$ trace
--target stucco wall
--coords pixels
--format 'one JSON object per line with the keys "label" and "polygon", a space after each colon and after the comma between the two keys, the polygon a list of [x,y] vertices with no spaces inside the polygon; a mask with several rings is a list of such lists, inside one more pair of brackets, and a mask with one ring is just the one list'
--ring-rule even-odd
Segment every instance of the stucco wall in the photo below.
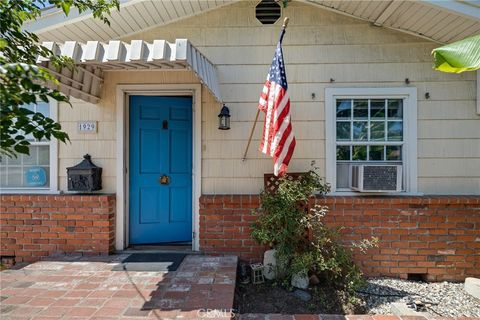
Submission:
{"label": "stucco wall", "polygon": [[[315,160],[324,175],[325,169],[325,157],[324,88],[329,87],[404,87],[406,77],[418,91],[418,191],[428,194],[480,194],[480,117],[475,112],[475,73],[447,74],[433,71],[430,53],[436,44],[398,32],[373,26],[365,22],[333,13],[304,4],[293,2],[282,13],[291,19],[284,41],[284,53],[292,105],[293,128],[297,139],[297,145],[289,171],[301,171],[309,168],[311,160]],[[123,40],[141,39],[145,40],[187,38],[217,66],[223,96],[232,113],[231,131],[216,130],[219,107],[204,88],[202,96],[202,194],[257,193],[263,185],[263,173],[272,171],[271,160],[260,155],[257,150],[262,126],[260,120],[246,162],[241,160],[255,113],[258,99],[278,37],[281,21],[272,26],[263,26],[254,18],[254,2],[247,1],[228,6],[185,20],[130,36]],[[78,161],[87,150],[104,169],[105,191],[115,191],[115,85],[119,83],[199,83],[192,73],[183,72],[152,72],[106,73],[102,102],[97,106],[75,103],[73,109],[60,107],[60,120],[71,134],[72,145],[60,145],[60,187],[65,190],[65,167]],[[100,121],[98,135],[78,135],[75,131],[75,121],[79,119]],[[431,98],[424,98],[427,91]]]}

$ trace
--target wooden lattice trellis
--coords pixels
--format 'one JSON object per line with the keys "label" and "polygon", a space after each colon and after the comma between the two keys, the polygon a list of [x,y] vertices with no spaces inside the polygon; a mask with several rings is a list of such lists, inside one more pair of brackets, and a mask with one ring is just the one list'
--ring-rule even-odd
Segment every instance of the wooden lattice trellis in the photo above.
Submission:
{"label": "wooden lattice trellis", "polygon": [[[275,192],[278,188],[279,182],[279,178],[281,177],[278,177],[273,174],[264,174],[264,187],[265,191],[270,192]],[[288,173],[287,176],[288,179],[295,180],[299,179],[299,177],[304,173]]]}
{"label": "wooden lattice trellis", "polygon": [[[264,174],[264,189],[266,192],[273,193],[278,189],[279,183],[279,177],[278,177],[273,174]],[[287,179],[294,180],[296,180],[300,178],[304,173],[288,173],[287,175]],[[298,203],[299,209],[307,213],[310,209],[309,203],[305,203]],[[305,236],[310,242],[313,238],[313,233],[311,229],[307,229],[306,231],[305,229]]]}

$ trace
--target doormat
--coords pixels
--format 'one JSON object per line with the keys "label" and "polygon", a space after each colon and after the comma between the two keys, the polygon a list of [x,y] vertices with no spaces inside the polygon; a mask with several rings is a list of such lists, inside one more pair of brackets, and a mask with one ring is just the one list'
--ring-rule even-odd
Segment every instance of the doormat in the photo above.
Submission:
{"label": "doormat", "polygon": [[138,271],[147,271],[146,268],[149,271],[176,271],[186,255],[182,253],[135,253],[130,255],[122,261],[126,270],[135,271],[139,269]]}

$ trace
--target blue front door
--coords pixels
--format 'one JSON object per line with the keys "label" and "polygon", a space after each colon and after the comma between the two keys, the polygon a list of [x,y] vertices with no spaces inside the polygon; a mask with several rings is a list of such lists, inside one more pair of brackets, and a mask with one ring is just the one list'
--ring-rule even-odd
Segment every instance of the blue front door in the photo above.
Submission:
{"label": "blue front door", "polygon": [[179,96],[130,96],[129,126],[129,155],[129,192],[130,196],[129,209],[129,232],[130,244],[151,244],[155,243],[191,241],[192,237],[192,98]]}

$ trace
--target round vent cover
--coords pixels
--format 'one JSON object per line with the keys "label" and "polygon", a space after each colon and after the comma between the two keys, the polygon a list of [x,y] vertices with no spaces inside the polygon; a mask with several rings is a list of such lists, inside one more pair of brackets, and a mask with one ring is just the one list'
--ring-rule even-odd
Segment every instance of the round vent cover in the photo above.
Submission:
{"label": "round vent cover", "polygon": [[263,0],[255,7],[256,18],[263,24],[274,24],[281,16],[281,6],[274,0]]}

